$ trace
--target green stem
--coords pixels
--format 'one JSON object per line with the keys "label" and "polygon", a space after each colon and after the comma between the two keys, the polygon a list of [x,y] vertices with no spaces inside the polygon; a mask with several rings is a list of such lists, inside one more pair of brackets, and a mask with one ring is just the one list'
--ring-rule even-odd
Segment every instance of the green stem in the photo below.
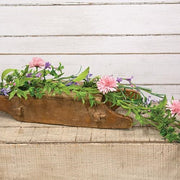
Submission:
{"label": "green stem", "polygon": [[43,81],[45,84],[46,80],[46,70],[44,68],[43,72],[44,70],[43,75]]}

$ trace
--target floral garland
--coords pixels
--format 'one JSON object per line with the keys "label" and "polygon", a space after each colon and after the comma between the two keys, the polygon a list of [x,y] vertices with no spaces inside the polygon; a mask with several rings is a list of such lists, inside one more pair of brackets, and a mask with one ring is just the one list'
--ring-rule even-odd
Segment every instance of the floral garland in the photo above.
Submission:
{"label": "floral garland", "polygon": [[[26,99],[30,96],[37,98],[41,98],[45,95],[48,94],[53,96],[59,94],[63,93],[70,94],[72,91],[74,95],[75,93],[74,99],[81,100],[84,104],[88,99],[90,106],[94,106],[99,103],[103,103],[110,102],[112,106],[117,106],[127,110],[127,117],[131,113],[135,113],[135,119],[140,122],[141,125],[150,125],[159,130],[161,135],[170,142],[180,142],[180,122],[177,118],[177,116],[180,116],[180,101],[172,99],[170,102],[168,102],[166,96],[162,94],[158,94],[151,91],[151,89],[146,88],[135,85],[132,81],[134,77],[126,78],[115,78],[112,76],[97,76],[93,78],[89,71],[89,67],[78,75],[72,75],[65,78],[63,71],[64,67],[60,62],[58,67],[55,67],[48,62],[46,62],[42,59],[38,57],[34,57],[30,63],[23,70],[11,69],[7,69],[2,73],[0,85],[0,95],[9,96],[9,99],[11,99],[15,96],[22,97]],[[140,96],[129,96],[125,93],[127,89],[131,90],[135,90]],[[98,102],[95,97],[96,94],[102,94],[104,98],[103,102]],[[151,98],[152,95],[158,98],[158,101]],[[144,92],[148,93],[149,95],[145,97]],[[127,83],[122,83],[125,81]]]}

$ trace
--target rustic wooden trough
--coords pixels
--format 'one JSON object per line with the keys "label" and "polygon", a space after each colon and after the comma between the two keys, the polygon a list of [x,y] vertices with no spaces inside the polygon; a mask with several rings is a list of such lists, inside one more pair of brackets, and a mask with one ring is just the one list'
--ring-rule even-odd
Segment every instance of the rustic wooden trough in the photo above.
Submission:
{"label": "rustic wooden trough", "polygon": [[[26,122],[42,123],[51,124],[58,124],[72,126],[84,127],[107,128],[112,128],[116,129],[121,128],[123,129],[132,127],[132,118],[115,112],[115,108],[110,108],[110,104],[99,104],[90,108],[89,102],[84,104],[80,101],[75,101],[73,95],[63,94],[59,96],[45,96],[41,99],[37,99],[32,97],[30,97],[26,100],[22,98],[15,97],[10,100],[5,96],[0,95],[0,111],[3,111],[11,115],[15,119],[19,121]],[[97,96],[101,102],[102,96]]]}

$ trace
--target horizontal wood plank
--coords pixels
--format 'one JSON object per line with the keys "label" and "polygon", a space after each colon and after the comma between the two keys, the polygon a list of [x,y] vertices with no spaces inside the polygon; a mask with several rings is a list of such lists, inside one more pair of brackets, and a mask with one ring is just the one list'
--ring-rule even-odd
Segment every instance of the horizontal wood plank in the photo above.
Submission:
{"label": "horizontal wood plank", "polygon": [[180,18],[176,18],[180,16],[180,4],[161,5],[157,4],[158,5],[138,5],[134,6],[130,5],[104,6],[50,6],[23,7],[17,6],[11,7],[5,6],[0,8],[0,24],[2,25],[0,29],[0,35],[71,35],[94,34],[94,35],[109,34],[113,35],[120,34],[179,34],[180,30]]}
{"label": "horizontal wood plank", "polygon": [[[36,123],[28,123],[17,121],[7,114],[3,112],[0,112],[0,144],[6,143],[23,144],[33,144],[37,142],[39,143],[43,143],[47,142],[52,143],[83,143],[90,142],[88,143],[103,142],[109,143],[111,142],[118,143],[127,142],[125,143],[132,142],[150,142],[154,143],[161,142],[166,142],[157,130],[151,127],[137,125],[130,129],[103,129],[93,128],[73,127],[57,125],[52,125]],[[180,120],[180,117],[177,118]]]}
{"label": "horizontal wood plank", "polygon": [[78,54],[145,54],[143,53],[152,54],[152,53],[159,54],[180,53],[180,36],[145,36],[141,37],[137,36],[113,37],[109,37],[105,36],[101,37],[98,36],[94,37],[76,37],[26,37],[25,38],[21,37],[14,37],[0,38],[0,55],[17,54],[69,54],[73,55]]}
{"label": "horizontal wood plank", "polygon": [[0,5],[61,5],[78,4],[76,5],[83,4],[117,4],[127,4],[132,3],[130,4],[135,4],[140,3],[138,4],[151,3],[149,4],[156,3],[156,4],[158,3],[162,4],[167,3],[180,3],[180,1],[178,0],[92,0],[94,1],[90,0],[56,0],[25,0],[27,1],[21,0],[0,0]]}
{"label": "horizontal wood plank", "polygon": [[17,121],[12,118],[8,115],[0,111],[0,144],[8,143],[19,144],[23,144],[46,143],[44,142],[53,143],[87,143],[104,142],[108,143],[113,142],[119,143],[126,142],[126,143],[131,142],[166,142],[160,135],[158,131],[150,127],[134,127],[128,130],[118,130],[104,129],[88,128],[72,127],[57,125],[49,125],[33,123],[25,123]]}
{"label": "horizontal wood plank", "polygon": [[179,151],[180,145],[178,144],[170,144],[154,143],[156,144],[142,143],[99,143],[91,144],[87,143],[83,144],[49,144],[0,144],[0,179],[4,180],[11,179],[27,179],[25,180],[37,179],[50,180],[48,179],[75,180],[82,180],[86,179],[101,180],[115,180],[119,179],[134,180],[146,180],[144,179],[153,180],[178,180],[180,177],[179,169],[180,155]]}
{"label": "horizontal wood plank", "polygon": [[[81,55],[21,55],[8,55],[10,56],[2,55],[0,57],[0,74],[4,70],[8,68],[15,68],[20,69],[24,68],[26,64],[28,64],[34,56],[38,56],[51,63],[56,67],[60,61],[64,65],[65,69],[64,68],[65,76],[78,73],[82,65],[82,70],[89,66],[90,68],[90,72],[94,75],[113,75],[116,77],[122,77],[126,78],[134,75],[134,82],[138,84],[180,84],[180,78],[179,64],[180,54],[176,55],[85,55],[87,56]],[[179,86],[177,86],[171,90],[171,86],[166,86],[164,90],[169,94],[174,93],[178,95]],[[162,89],[160,86],[158,90]],[[177,91],[175,90],[177,87]]]}
{"label": "horizontal wood plank", "polygon": [[[151,91],[162,94],[166,94],[168,100],[171,100],[172,99],[172,95],[175,99],[180,99],[180,85],[150,85],[148,86],[144,85],[144,87],[148,87],[149,88],[153,90]],[[155,96],[154,99],[156,99]]]}

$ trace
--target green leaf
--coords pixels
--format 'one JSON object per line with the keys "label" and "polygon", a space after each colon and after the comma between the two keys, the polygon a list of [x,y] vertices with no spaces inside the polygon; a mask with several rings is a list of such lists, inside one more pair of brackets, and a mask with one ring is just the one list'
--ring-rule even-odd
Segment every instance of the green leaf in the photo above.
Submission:
{"label": "green leaf", "polygon": [[18,83],[18,84],[15,85],[19,86],[23,86],[25,82],[33,78],[22,77],[21,79],[17,79]]}
{"label": "green leaf", "polygon": [[19,87],[20,83],[20,80],[19,79],[15,79],[16,87]]}
{"label": "green leaf", "polygon": [[1,80],[3,81],[6,75],[10,73],[11,72],[15,71],[15,69],[8,69],[4,70],[1,76]]}
{"label": "green leaf", "polygon": [[78,77],[73,80],[74,82],[78,82],[84,79],[85,79],[89,72],[89,66],[86,70],[81,73]]}
{"label": "green leaf", "polygon": [[17,95],[20,99],[23,95],[24,97],[24,92],[22,90],[18,89],[17,91]]}
{"label": "green leaf", "polygon": [[22,76],[25,76],[26,74],[27,72],[28,74],[29,66],[30,65],[26,65],[26,68],[21,72],[23,73]]}
{"label": "green leaf", "polygon": [[131,114],[131,110],[130,107],[128,111],[125,115],[128,116]]}
{"label": "green leaf", "polygon": [[140,89],[146,92],[151,93],[152,91],[152,89],[143,87],[138,87],[138,89]]}
{"label": "green leaf", "polygon": [[88,97],[89,95],[89,102],[91,107],[93,107],[93,106],[96,102],[95,103],[95,99],[93,95],[89,94]]}
{"label": "green leaf", "polygon": [[9,100],[13,98],[15,96],[16,92],[16,90],[15,90],[11,92],[9,98]]}
{"label": "green leaf", "polygon": [[21,98],[22,97],[24,97],[24,99],[28,99],[27,98],[28,91],[23,91],[19,89],[17,91],[17,96]]}
{"label": "green leaf", "polygon": [[163,99],[159,104],[158,107],[161,108],[165,107],[167,103],[167,99],[165,95]]}

